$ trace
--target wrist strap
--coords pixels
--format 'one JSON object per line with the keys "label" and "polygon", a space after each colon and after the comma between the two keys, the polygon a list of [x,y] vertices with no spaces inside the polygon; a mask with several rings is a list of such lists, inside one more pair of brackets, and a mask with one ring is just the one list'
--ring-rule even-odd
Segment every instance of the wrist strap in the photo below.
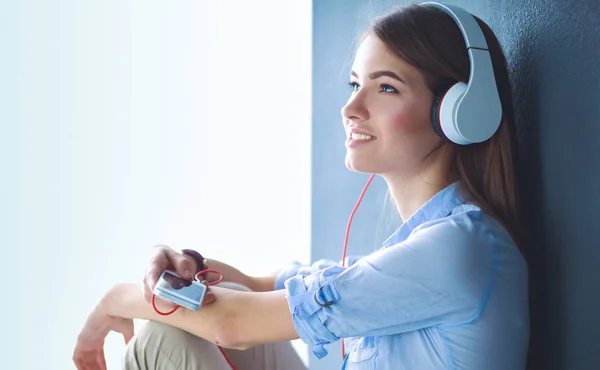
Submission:
{"label": "wrist strap", "polygon": [[[205,267],[204,259],[202,255],[196,251],[191,249],[184,249],[180,252],[183,254],[191,256],[196,262],[197,266],[197,268],[194,274],[195,276],[198,272],[206,270],[206,265]],[[203,273],[202,276],[203,279],[206,279],[206,273]]]}

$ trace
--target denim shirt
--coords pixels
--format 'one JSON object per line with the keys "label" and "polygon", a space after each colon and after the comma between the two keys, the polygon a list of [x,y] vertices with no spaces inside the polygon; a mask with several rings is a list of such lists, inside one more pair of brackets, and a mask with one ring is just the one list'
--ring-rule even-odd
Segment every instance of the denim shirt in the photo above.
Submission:
{"label": "denim shirt", "polygon": [[340,339],[345,341],[346,355],[341,369],[381,369],[432,370],[444,369],[477,370],[516,370],[525,368],[529,338],[528,271],[523,257],[506,229],[475,205],[464,202],[458,192],[458,183],[453,183],[429,199],[384,242],[382,248],[366,256],[349,258],[346,268],[332,261],[321,260],[309,267],[295,263],[282,270],[277,277],[275,289],[286,289],[286,297],[297,333],[318,359],[328,354],[324,346]]}

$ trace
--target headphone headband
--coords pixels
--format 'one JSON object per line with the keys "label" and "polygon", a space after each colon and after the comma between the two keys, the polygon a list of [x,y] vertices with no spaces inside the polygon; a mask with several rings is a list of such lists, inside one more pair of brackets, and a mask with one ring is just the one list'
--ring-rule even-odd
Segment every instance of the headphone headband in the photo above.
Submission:
{"label": "headphone headband", "polygon": [[419,5],[437,8],[449,15],[457,24],[464,38],[470,61],[470,76],[467,84],[459,83],[450,88],[445,95],[440,98],[439,106],[434,106],[434,124],[439,124],[441,132],[450,140],[458,144],[464,145],[482,142],[488,139],[495,133],[499,126],[502,118],[502,109],[487,43],[483,32],[474,17],[467,11],[457,6],[442,4],[434,2],[426,2]]}
{"label": "headphone headband", "polygon": [[439,9],[452,17],[459,27],[464,37],[467,49],[473,48],[485,50],[488,50],[488,46],[482,31],[477,22],[470,13],[464,9],[457,6],[432,2],[425,2],[420,5],[433,7]]}

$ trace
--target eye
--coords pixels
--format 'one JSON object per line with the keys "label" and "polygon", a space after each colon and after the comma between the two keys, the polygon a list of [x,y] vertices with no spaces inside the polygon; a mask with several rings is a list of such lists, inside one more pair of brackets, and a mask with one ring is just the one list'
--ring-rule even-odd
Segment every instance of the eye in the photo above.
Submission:
{"label": "eye", "polygon": [[353,92],[359,91],[357,90],[361,87],[360,86],[358,83],[354,82],[349,82],[348,84],[351,88]]}
{"label": "eye", "polygon": [[390,93],[396,93],[399,91],[390,85],[382,84],[381,87],[381,92]]}

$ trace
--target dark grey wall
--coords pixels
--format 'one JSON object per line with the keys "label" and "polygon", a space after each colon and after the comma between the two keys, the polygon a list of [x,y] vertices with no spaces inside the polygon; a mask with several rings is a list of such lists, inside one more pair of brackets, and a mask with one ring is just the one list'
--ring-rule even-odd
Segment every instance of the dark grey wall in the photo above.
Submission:
{"label": "dark grey wall", "polygon": [[[527,247],[531,273],[532,341],[530,348],[530,368],[557,370],[600,369],[600,240],[597,231],[600,227],[600,2],[595,0],[546,1],[540,0],[459,0],[447,2],[464,7],[487,22],[496,33],[507,55],[513,76],[518,122],[521,128],[522,164],[531,241]],[[370,19],[408,1],[370,0],[313,0],[313,145],[312,258],[340,258],[347,219],[368,176],[349,172],[344,165],[344,133],[341,125],[340,110],[348,96],[347,78],[352,61],[354,41]],[[349,244],[350,254],[368,253],[377,247],[395,225],[381,225],[385,183],[376,179],[355,218]],[[329,346],[330,356],[322,360],[311,359],[311,369],[336,369],[341,365],[340,346]]]}

